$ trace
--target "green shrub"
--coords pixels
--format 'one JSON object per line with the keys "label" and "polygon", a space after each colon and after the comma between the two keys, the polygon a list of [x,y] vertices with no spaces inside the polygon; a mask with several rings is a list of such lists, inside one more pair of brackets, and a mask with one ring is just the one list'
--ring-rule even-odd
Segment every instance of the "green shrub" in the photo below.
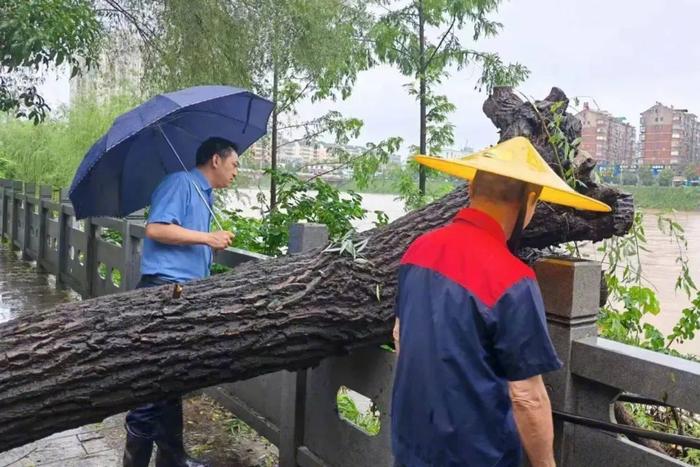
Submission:
{"label": "green shrub", "polygon": [[673,177],[674,179],[674,174],[673,170],[667,168],[667,169],[662,170],[659,174],[657,179],[659,186],[667,187],[672,185]]}

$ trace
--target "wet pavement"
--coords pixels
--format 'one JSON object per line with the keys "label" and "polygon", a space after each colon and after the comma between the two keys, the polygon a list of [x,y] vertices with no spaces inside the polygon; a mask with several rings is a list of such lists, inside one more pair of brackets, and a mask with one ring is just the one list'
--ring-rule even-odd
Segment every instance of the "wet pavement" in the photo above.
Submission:
{"label": "wet pavement", "polygon": [[[109,467],[121,465],[121,450],[123,435],[123,415],[117,415],[98,423],[55,434],[46,438],[9,451],[0,453],[0,467],[60,466],[65,467]],[[55,289],[55,277],[39,271],[31,263],[20,260],[14,252],[10,252],[6,245],[1,245],[0,250],[0,323],[30,313],[51,308],[62,303],[79,300],[79,296],[72,291]]]}
{"label": "wet pavement", "polygon": [[39,272],[37,268],[31,263],[20,260],[15,252],[10,252],[7,245],[3,244],[0,247],[0,322],[7,321],[25,313],[29,313],[50,308],[62,303],[78,300],[79,296],[70,290],[56,290],[55,285],[55,278],[51,275]]}
{"label": "wet pavement", "polygon": [[27,467],[40,466],[63,467],[115,467],[121,465],[121,450],[113,440],[119,439],[120,435],[123,430],[122,423],[123,417],[116,416],[109,418],[102,423],[87,426],[55,434],[46,438],[0,454],[0,467]]}

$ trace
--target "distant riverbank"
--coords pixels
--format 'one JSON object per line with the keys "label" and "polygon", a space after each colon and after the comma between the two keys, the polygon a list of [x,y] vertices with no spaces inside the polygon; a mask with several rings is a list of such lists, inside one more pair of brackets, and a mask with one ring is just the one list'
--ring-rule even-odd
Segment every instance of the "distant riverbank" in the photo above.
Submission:
{"label": "distant riverbank", "polygon": [[[398,180],[386,178],[373,178],[367,187],[359,188],[353,180],[328,182],[332,185],[345,192],[350,191],[375,194],[385,194],[398,195]],[[270,177],[267,175],[260,175],[254,177],[247,173],[240,173],[236,181],[238,187],[244,189],[254,189],[269,190],[270,184]],[[444,184],[443,180],[428,179],[427,184],[428,192],[433,188],[437,188]],[[455,179],[455,184],[460,182]]]}
{"label": "distant riverbank", "polygon": [[634,196],[635,204],[636,208],[668,210],[673,209],[679,211],[696,211],[700,210],[700,187],[673,187],[651,186],[621,186],[620,190],[630,193]]}
{"label": "distant riverbank", "polygon": [[[673,187],[651,186],[619,186],[620,190],[633,194],[636,208],[685,211],[700,211],[700,187]],[[398,195],[398,182],[392,179],[384,178],[375,178],[370,182],[369,186],[359,189],[353,181],[337,182],[332,183],[342,191],[353,191],[365,193]],[[241,173],[238,180],[238,187],[252,189],[259,188],[265,190],[269,189],[269,176],[262,176],[256,179]],[[445,182],[428,179],[428,185],[438,185]]]}

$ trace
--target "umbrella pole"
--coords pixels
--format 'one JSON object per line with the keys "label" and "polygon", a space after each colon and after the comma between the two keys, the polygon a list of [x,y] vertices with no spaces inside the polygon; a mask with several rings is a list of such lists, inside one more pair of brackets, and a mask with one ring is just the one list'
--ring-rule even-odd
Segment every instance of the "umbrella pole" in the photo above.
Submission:
{"label": "umbrella pole", "polygon": [[204,196],[199,187],[192,177],[189,171],[180,157],[178,153],[160,126],[158,128],[163,137],[180,163],[187,175],[191,183],[206,206],[215,222],[220,230],[225,230],[214,213],[208,201]]}

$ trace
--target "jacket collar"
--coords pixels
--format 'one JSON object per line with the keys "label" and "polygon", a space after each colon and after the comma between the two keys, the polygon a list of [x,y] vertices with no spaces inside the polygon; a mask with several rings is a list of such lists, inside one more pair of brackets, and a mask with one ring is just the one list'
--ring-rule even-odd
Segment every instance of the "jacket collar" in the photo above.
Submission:
{"label": "jacket collar", "polygon": [[195,168],[196,169],[191,170],[192,177],[202,191],[209,192],[212,190],[212,187],[207,179],[204,175],[199,169]]}
{"label": "jacket collar", "polygon": [[465,222],[471,224],[477,228],[484,231],[501,243],[505,244],[507,239],[501,225],[489,215],[482,211],[471,208],[462,208],[457,214],[454,219],[454,222]]}

